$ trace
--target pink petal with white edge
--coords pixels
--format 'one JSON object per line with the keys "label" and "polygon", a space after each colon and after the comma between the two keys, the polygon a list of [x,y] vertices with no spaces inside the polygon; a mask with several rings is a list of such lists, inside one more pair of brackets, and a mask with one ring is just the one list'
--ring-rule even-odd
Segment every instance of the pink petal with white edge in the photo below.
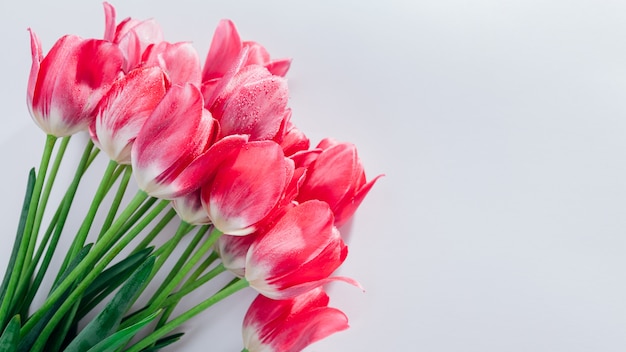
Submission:
{"label": "pink petal with white edge", "polygon": [[224,76],[231,67],[233,62],[239,57],[242,47],[241,39],[233,22],[229,20],[223,19],[219,23],[214,33],[210,48],[204,66],[202,77],[203,82]]}
{"label": "pink petal with white edge", "polygon": [[172,86],[147,120],[134,142],[131,154],[131,158],[135,177],[140,188],[152,196],[161,198],[170,199],[183,195],[177,187],[175,182],[180,173],[197,157],[204,152],[209,142],[213,127],[213,120],[203,107],[202,96],[198,88],[191,84],[187,84],[183,86]]}
{"label": "pink petal with white edge", "polygon": [[181,172],[180,176],[176,179],[176,186],[180,193],[187,193],[192,191],[211,181],[218,170],[218,168],[223,161],[231,157],[231,154],[235,154],[242,146],[248,142],[248,135],[233,135],[224,138],[218,141],[214,144],[205,152],[199,156]]}
{"label": "pink petal with white edge", "polygon": [[100,103],[99,112],[94,123],[89,129],[95,144],[101,148],[113,160],[121,164],[131,164],[131,147],[145,121],[151,114],[166,92],[166,81],[162,70],[158,67],[135,69],[125,76],[116,81]]}
{"label": "pink petal with white edge", "polygon": [[254,65],[245,67],[236,75],[216,101],[217,106],[214,111],[214,116],[220,123],[223,135],[236,134],[250,134],[250,140],[265,140],[272,139],[278,132],[286,112],[288,99],[287,81],[277,76],[273,76],[263,67]]}
{"label": "pink petal with white edge", "polygon": [[232,272],[234,274],[239,277],[244,277],[245,273],[245,269],[246,255],[249,248],[256,238],[256,234],[254,233],[246,236],[242,236],[222,235],[217,241],[215,247],[220,257],[225,268]]}
{"label": "pink petal with white edge", "polygon": [[246,278],[252,287],[268,297],[277,299],[291,297],[330,281],[340,280],[359,285],[352,279],[337,277],[329,278],[330,274],[336,270],[346,258],[347,248],[343,242],[339,233],[333,225],[334,220],[332,212],[326,203],[315,200],[311,200],[292,207],[264,234],[250,247],[246,261]]}
{"label": "pink petal with white edge", "polygon": [[307,346],[334,333],[348,328],[348,320],[344,313],[334,308],[328,307],[329,298],[322,288],[317,288],[291,299],[281,300],[273,300],[260,295],[252,302],[244,318],[242,331],[245,348],[252,352],[268,351],[299,352]]}
{"label": "pink petal with white edge", "polygon": [[202,188],[202,197],[203,203],[214,225],[224,233],[234,235],[247,235],[255,230],[255,225],[268,215],[276,205],[280,198],[287,182],[286,163],[282,150],[278,144],[270,141],[261,141],[248,143],[239,149],[238,153],[230,157],[221,164],[213,180]]}
{"label": "pink petal with white edge", "polygon": [[200,61],[197,52],[190,43],[186,42],[174,43],[161,42],[149,46],[143,55],[143,66],[159,65],[166,73],[173,84],[180,84],[191,83],[200,88],[201,81],[201,72]]}
{"label": "pink petal with white edge", "polygon": [[111,42],[114,40],[116,27],[116,12],[114,6],[107,2],[103,2],[103,4],[105,15],[105,30],[103,39]]}
{"label": "pink petal with white edge", "polygon": [[196,191],[174,199],[172,201],[172,206],[182,220],[193,225],[201,225],[210,224],[210,220],[201,203],[200,192],[201,191],[197,190]]}
{"label": "pink petal with white edge", "polygon": [[41,62],[36,83],[33,92],[32,107],[33,117],[37,123],[46,133],[61,137],[70,135],[87,128],[93,121],[98,103],[115,79],[120,76],[123,59],[121,52],[115,45],[105,41],[92,39],[84,40],[76,36],[64,36],[56,42],[48,54]]}
{"label": "pink petal with white edge", "polygon": [[41,62],[43,58],[41,43],[38,37],[33,30],[29,28],[28,31],[29,31],[31,46],[32,63],[28,81],[27,92],[27,104],[30,111],[31,115],[33,114],[32,107],[33,98],[35,87],[37,80]]}

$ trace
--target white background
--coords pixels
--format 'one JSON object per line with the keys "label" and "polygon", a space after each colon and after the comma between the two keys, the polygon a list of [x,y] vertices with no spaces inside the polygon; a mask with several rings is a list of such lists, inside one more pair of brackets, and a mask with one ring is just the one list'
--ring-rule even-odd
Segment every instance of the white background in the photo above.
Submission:
{"label": "white background", "polygon": [[[341,283],[330,287],[331,304],[348,313],[352,328],[309,347],[307,351],[547,352],[626,351],[626,218],[626,104],[626,1],[254,1],[115,1],[119,17],[157,18],[169,41],[191,40],[203,58],[219,18],[233,18],[244,39],[260,41],[276,57],[294,57],[289,77],[294,122],[316,142],[327,135],[356,144],[369,176],[385,173],[358,211],[349,232],[350,255],[339,273],[359,279],[367,293]],[[73,33],[86,37],[101,37],[105,25],[99,1],[4,1],[0,3],[0,77],[2,184],[0,266],[7,262],[28,168],[37,165],[45,136],[31,122],[24,101],[30,58],[27,26],[39,33],[46,51],[61,34]],[[236,295],[186,326],[187,335],[174,351],[240,351],[240,320],[254,294],[250,290]]]}

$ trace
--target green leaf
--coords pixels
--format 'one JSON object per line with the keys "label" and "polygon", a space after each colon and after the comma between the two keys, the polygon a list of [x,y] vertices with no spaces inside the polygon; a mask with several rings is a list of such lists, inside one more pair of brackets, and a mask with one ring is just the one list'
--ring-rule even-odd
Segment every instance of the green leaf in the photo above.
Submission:
{"label": "green leaf", "polygon": [[170,335],[161,339],[160,339],[156,342],[154,346],[148,347],[142,350],[141,352],[155,352],[167,346],[180,340],[184,333],[175,333],[177,334]]}
{"label": "green leaf", "polygon": [[123,316],[130,308],[135,301],[144,284],[149,277],[155,262],[155,257],[150,255],[130,278],[126,282],[98,315],[91,321],[87,325],[76,337],[65,350],[65,352],[83,352],[88,350],[115,332],[119,326]]}
{"label": "green leaf", "polygon": [[[20,274],[21,270],[14,270],[15,263],[19,254],[19,249],[23,240],[25,224],[27,219],[29,209],[36,178],[34,168],[32,168],[29,173],[27,187],[19,221],[18,228],[13,247],[11,256],[7,265],[2,284],[0,286],[0,302],[3,302],[9,286],[10,279],[13,274],[18,275]],[[12,300],[12,297],[8,297],[9,300]],[[1,325],[5,322],[0,322]]]}
{"label": "green leaf", "polygon": [[101,273],[87,289],[83,295],[78,312],[76,316],[77,321],[81,319],[90,311],[108,296],[112,292],[125,282],[133,272],[135,272],[153,250],[153,246],[139,251],[129,256]]}
{"label": "green leaf", "polygon": [[137,323],[119,331],[111,335],[98,343],[86,352],[114,352],[120,347],[124,346],[129,341],[144,327],[149,323],[155,319],[161,312],[161,310],[159,310]]}
{"label": "green leaf", "polygon": [[[65,292],[46,313],[26,335],[22,337],[18,347],[18,351],[23,352],[30,351],[33,344],[52,317],[70,294],[72,287],[66,292]],[[89,244],[81,249],[76,258],[73,259],[70,264],[63,273],[60,278],[50,291],[52,292],[58,286],[85,257],[88,253],[93,245],[94,244]]]}
{"label": "green leaf", "polygon": [[16,314],[9,322],[6,328],[3,333],[0,337],[0,351],[7,352],[13,352],[17,350],[18,345],[19,341],[21,324],[20,321],[20,316]]}

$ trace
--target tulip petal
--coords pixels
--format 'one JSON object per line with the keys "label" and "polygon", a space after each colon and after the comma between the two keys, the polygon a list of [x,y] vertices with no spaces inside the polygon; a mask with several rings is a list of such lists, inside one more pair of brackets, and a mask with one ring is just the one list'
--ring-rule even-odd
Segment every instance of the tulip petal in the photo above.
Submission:
{"label": "tulip petal", "polygon": [[337,208],[338,211],[335,213],[336,226],[339,227],[346,223],[352,216],[355,212],[378,179],[384,176],[383,174],[377,176],[357,191],[353,198],[346,198]]}
{"label": "tulip petal", "polygon": [[309,289],[320,285],[330,280],[345,280],[341,278],[327,278],[344,261],[347,254],[347,248],[343,242],[339,233],[333,225],[334,220],[332,212],[325,202],[310,200],[291,208],[264,234],[251,246],[246,259],[246,278],[252,287],[269,298],[281,298],[292,297]]}
{"label": "tulip petal", "polygon": [[192,191],[211,181],[221,163],[225,160],[231,157],[248,141],[248,136],[244,135],[233,135],[223,138],[214,144],[204,153],[191,162],[181,173],[176,182],[176,186],[181,194],[187,193]]}
{"label": "tulip petal", "polygon": [[32,109],[33,97],[34,93],[41,62],[43,58],[41,43],[38,37],[32,29],[28,29],[30,35],[31,49],[32,61],[31,68],[28,81],[27,92],[27,103],[28,107],[31,111],[31,116],[33,113]]}
{"label": "tulip petal", "polygon": [[273,351],[290,352],[299,352],[309,345],[334,333],[348,328],[348,320],[344,313],[334,308],[328,307],[329,297],[320,287],[291,299],[275,300],[260,295],[253,301],[244,318],[242,334],[245,348],[251,352]]}
{"label": "tulip petal", "polygon": [[271,74],[279,76],[284,77],[287,73],[290,67],[292,60],[292,59],[287,58],[285,59],[279,59],[271,61],[267,64],[265,66],[269,71]]}
{"label": "tulip petal", "polygon": [[219,120],[223,135],[236,134],[250,134],[250,140],[265,140],[272,139],[278,132],[284,117],[287,108],[288,90],[286,81],[280,77],[272,76],[263,66],[246,66],[236,75],[216,101],[218,106],[214,113],[215,118]]}
{"label": "tulip petal", "polygon": [[265,218],[276,205],[281,196],[286,184],[286,175],[285,160],[282,150],[278,144],[270,141],[248,142],[234,155],[223,162],[211,183],[203,187],[202,195],[204,205],[214,225],[222,232],[233,235],[246,235],[256,230],[254,225]]}
{"label": "tulip petal", "polygon": [[134,142],[131,157],[135,177],[140,188],[152,196],[167,199],[175,198],[182,195],[176,187],[175,181],[181,172],[199,155],[205,151],[213,128],[213,119],[203,111],[202,96],[198,88],[191,84],[180,86],[176,85],[172,86],[147,120]]}
{"label": "tulip petal", "polygon": [[115,23],[116,19],[116,12],[114,6],[109,3],[105,1],[103,5],[105,13],[105,27],[104,40],[112,42],[114,40],[116,27]]}
{"label": "tulip petal", "polygon": [[191,83],[199,87],[201,79],[201,71],[199,58],[197,53],[191,44],[187,42],[173,43],[161,42],[157,44],[153,44],[148,47],[143,55],[142,61],[144,66],[156,65],[160,66],[167,74],[170,80],[174,84],[180,84]]}
{"label": "tulip petal", "polygon": [[242,43],[236,28],[232,21],[224,19],[220,21],[214,33],[210,48],[204,66],[202,77],[203,82],[224,76],[231,67],[232,63],[239,57],[242,47]]}
{"label": "tulip petal", "polygon": [[137,68],[114,83],[101,102],[98,115],[90,131],[95,143],[106,152],[111,159],[123,164],[130,164],[131,152],[131,146],[146,120],[166,93],[166,81],[162,71],[159,67]]}

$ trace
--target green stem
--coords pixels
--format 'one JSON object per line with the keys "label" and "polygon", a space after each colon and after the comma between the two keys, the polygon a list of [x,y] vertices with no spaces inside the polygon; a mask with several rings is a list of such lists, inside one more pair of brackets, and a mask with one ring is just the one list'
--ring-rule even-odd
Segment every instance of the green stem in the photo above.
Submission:
{"label": "green stem", "polygon": [[[144,218],[145,213],[150,209],[157,199],[155,198],[148,198],[140,208],[135,213],[132,217],[125,222],[123,226],[118,229],[113,239],[106,248],[106,251],[110,249],[112,245],[116,242],[129,231],[136,231],[141,226],[142,230],[149,224],[169,205],[169,201],[165,200],[161,200]],[[143,218],[140,222],[139,220],[142,216]]]}
{"label": "green stem", "polygon": [[212,247],[215,242],[223,233],[214,228],[209,237],[183,267],[180,271],[176,272],[169,282],[165,281],[165,285],[159,288],[155,294],[148,303],[146,309],[143,310],[134,315],[122,323],[122,328],[130,326],[143,319],[160,308],[167,297],[183,280],[187,275]]}
{"label": "green stem", "polygon": [[[164,288],[166,284],[172,280],[176,273],[180,271],[186,261],[191,255],[202,238],[203,238],[210,226],[206,225],[200,228],[194,237],[171,270],[160,286],[155,292],[159,292]],[[164,324],[172,313],[178,302],[166,305],[168,307],[163,312],[157,325],[157,328]],[[187,281],[191,281],[195,280],[194,276],[200,269],[205,270],[204,266],[209,259],[212,263],[214,259],[212,259],[214,252],[200,266]]]}
{"label": "green stem", "polygon": [[169,223],[176,215],[176,211],[174,209],[170,209],[164,216],[157,224],[150,233],[148,233],[132,252],[131,254],[134,254],[147,247],[154,239]]}
{"label": "green stem", "polygon": [[110,160],[106,170],[102,178],[99,186],[93,199],[87,214],[84,219],[76,235],[66,258],[60,270],[61,273],[66,269],[67,265],[78,253],[85,243],[87,236],[95,218],[98,209],[105,197],[111,182],[111,178],[118,164],[114,161]]}
{"label": "green stem", "polygon": [[214,268],[210,271],[196,280],[188,281],[180,290],[175,293],[171,295],[163,302],[162,306],[164,307],[174,305],[181,299],[185,296],[209,281],[216,277],[220,274],[226,271],[225,267],[221,264],[220,264]]}
{"label": "green stem", "polygon": [[[89,286],[108,265],[147,225],[151,221],[143,221],[137,224],[138,230],[133,229],[120,239],[121,240],[107,252],[102,252],[101,249],[106,247],[103,243],[110,240],[115,237],[120,227],[124,217],[128,218],[134,211],[129,209],[137,209],[141,203],[147,196],[144,191],[139,191],[133,200],[103,237],[101,241],[96,243],[92,250],[87,255],[83,261],[79,264],[53,293],[63,289],[62,285],[74,275],[79,283],[55,313],[42,331],[32,347],[32,351],[38,351],[42,350],[50,335],[65,316],[68,311],[79,301],[85,291]],[[94,263],[97,262],[93,269],[86,272],[79,269],[83,264],[90,261],[94,253],[97,253]]]}
{"label": "green stem", "polygon": [[102,226],[98,239],[100,239],[111,225],[118,210],[124,196],[131,176],[132,170],[130,166],[123,166],[124,174],[120,183],[118,190],[112,203],[106,218]]}
{"label": "green stem", "polygon": [[[49,198],[50,194],[56,178],[60,165],[62,161],[69,142],[71,137],[64,137],[62,140],[51,168],[49,176],[42,194],[40,202],[37,208],[32,231],[33,235],[37,238],[41,225],[43,217]],[[35,261],[35,267],[38,263]],[[31,258],[28,255],[27,258]]]}
{"label": "green stem", "polygon": [[154,253],[158,255],[158,259],[155,264],[153,271],[153,275],[158,271],[169,257],[173,251],[184,237],[187,234],[193,229],[193,225],[181,220],[178,228],[173,237],[169,240]]}
{"label": "green stem", "polygon": [[[158,199],[153,197],[149,197],[133,215],[122,225],[118,231],[118,238],[131,229],[137,222],[154,204]],[[166,200],[161,200],[158,206],[161,210],[165,208],[170,202]]]}
{"label": "green stem", "polygon": [[128,352],[138,352],[157,341],[161,337],[173,330],[188,320],[225,298],[248,286],[248,282],[244,279],[237,279],[237,281],[229,285],[212,296],[164,325],[135,344],[125,351]]}
{"label": "green stem", "polygon": [[[110,244],[109,242],[115,239],[117,232],[139,207],[148,196],[144,191],[139,191],[119,217],[112,225],[99,242],[95,244],[93,248],[68,276],[59,283],[43,304],[25,323],[21,330],[21,335],[23,336],[28,333],[55,303],[70,287],[74,282],[88,271],[92,276],[99,274],[94,270],[89,270],[103,255]],[[89,280],[82,280],[81,285],[89,284]],[[69,305],[74,303],[68,300]]]}
{"label": "green stem", "polygon": [[36,214],[38,210],[40,200],[44,181],[57,137],[51,135],[47,135],[45,146],[39,168],[37,171],[37,176],[34,190],[29,209],[28,217],[24,231],[25,235],[24,237],[28,239],[28,246],[24,255],[24,260],[22,266],[22,273],[25,273],[26,269],[30,264],[34,250],[37,238],[37,233],[33,231],[34,227]]}
{"label": "green stem", "polygon": [[[196,280],[196,275],[202,271],[198,270],[194,273],[180,290],[174,294],[170,295],[164,302],[162,306],[166,307],[161,316],[155,328],[157,329],[163,326],[169,318],[182,298],[193,291],[222,273],[226,271],[225,267],[221,264],[220,264],[208,273]],[[211,257],[206,259],[212,259]]]}

